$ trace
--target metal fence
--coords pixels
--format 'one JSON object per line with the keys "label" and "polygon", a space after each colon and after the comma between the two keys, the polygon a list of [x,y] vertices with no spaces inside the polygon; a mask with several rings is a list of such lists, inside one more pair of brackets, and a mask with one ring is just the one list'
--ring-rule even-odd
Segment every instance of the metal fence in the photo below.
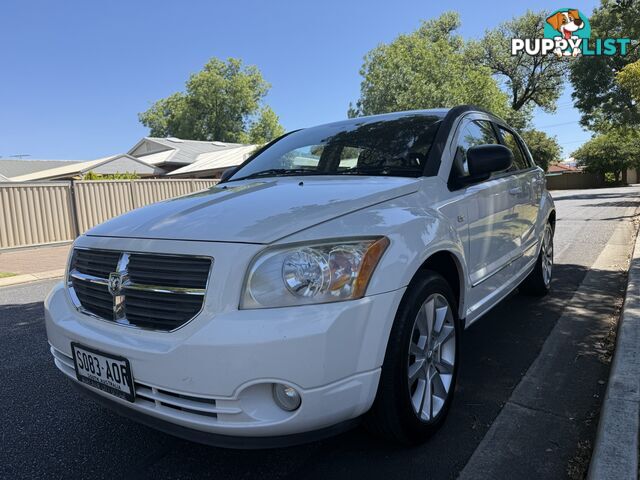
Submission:
{"label": "metal fence", "polygon": [[53,182],[35,182],[31,183],[17,182],[0,183],[0,249],[70,241],[93,226],[130,210],[155,202],[203,190],[216,184],[218,180],[186,179],[174,180],[140,180]]}
{"label": "metal fence", "polygon": [[578,189],[584,189],[604,187],[605,185],[604,180],[601,175],[593,173],[565,173],[567,174],[551,175],[547,175],[546,178],[547,188],[551,190]]}

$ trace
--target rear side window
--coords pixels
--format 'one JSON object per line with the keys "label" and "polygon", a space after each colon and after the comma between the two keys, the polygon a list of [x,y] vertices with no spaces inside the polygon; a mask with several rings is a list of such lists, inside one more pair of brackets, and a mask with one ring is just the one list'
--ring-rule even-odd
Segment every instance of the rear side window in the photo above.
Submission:
{"label": "rear side window", "polygon": [[480,120],[474,120],[466,124],[458,137],[455,157],[454,158],[454,168],[458,177],[468,176],[469,172],[466,154],[469,148],[480,145],[489,144],[498,144],[499,142],[491,125],[488,121]]}
{"label": "rear side window", "polygon": [[499,126],[498,125],[502,138],[503,142],[502,143],[510,149],[512,150],[514,157],[513,165],[508,171],[515,171],[522,170],[526,169],[530,167],[529,163],[525,156],[519,143],[513,134],[509,131]]}

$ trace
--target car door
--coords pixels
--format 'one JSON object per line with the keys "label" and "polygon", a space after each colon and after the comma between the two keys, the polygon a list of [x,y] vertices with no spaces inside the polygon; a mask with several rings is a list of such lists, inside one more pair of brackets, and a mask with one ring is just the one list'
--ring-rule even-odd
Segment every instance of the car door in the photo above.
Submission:
{"label": "car door", "polygon": [[496,125],[502,144],[510,148],[514,156],[513,166],[510,170],[514,178],[516,185],[508,191],[514,202],[514,213],[512,219],[512,227],[515,239],[515,245],[521,255],[530,250],[536,241],[535,229],[538,211],[538,205],[534,182],[536,181],[539,173],[525,153],[521,141],[514,132],[502,125]]}
{"label": "car door", "polygon": [[[455,149],[449,184],[456,199],[453,203],[457,204],[461,202],[466,206],[467,245],[465,250],[469,277],[472,287],[468,297],[466,316],[471,321],[492,305],[491,299],[500,293],[509,282],[512,274],[510,267],[512,261],[517,254],[513,224],[516,206],[515,196],[511,192],[518,188],[520,184],[516,178],[508,172],[500,172],[481,182],[465,185],[465,179],[469,178],[466,155],[467,150],[476,145],[500,143],[496,130],[488,119],[472,116],[463,120],[457,129],[453,142]],[[446,207],[452,212],[454,205],[450,204]]]}

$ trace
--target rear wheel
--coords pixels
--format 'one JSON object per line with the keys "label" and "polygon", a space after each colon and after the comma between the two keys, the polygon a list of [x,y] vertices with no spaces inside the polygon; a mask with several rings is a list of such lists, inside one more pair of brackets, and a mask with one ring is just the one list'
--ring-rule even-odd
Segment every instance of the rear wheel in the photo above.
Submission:
{"label": "rear wheel", "polygon": [[460,332],[455,298],[450,287],[444,278],[435,272],[427,272],[410,286],[397,314],[390,337],[382,370],[377,397],[366,423],[369,429],[393,441],[410,444],[424,441],[441,425],[450,407],[457,377]]}
{"label": "rear wheel", "polygon": [[534,268],[528,276],[522,283],[519,288],[520,292],[526,295],[539,296],[544,296],[549,292],[551,283],[553,266],[553,229],[550,223],[547,223],[543,233],[541,249]]}

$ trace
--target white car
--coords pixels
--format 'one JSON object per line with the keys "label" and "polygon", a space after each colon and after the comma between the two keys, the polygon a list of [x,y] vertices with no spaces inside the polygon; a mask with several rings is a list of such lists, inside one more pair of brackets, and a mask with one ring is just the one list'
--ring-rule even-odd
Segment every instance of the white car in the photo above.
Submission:
{"label": "white car", "polygon": [[292,132],[265,146],[210,190],[137,209],[94,228],[75,240],[65,281],[55,287],[45,302],[47,334],[56,366],[83,392],[142,423],[182,437],[209,444],[241,448],[281,446],[329,436],[364,419],[367,426],[397,442],[420,443],[442,423],[452,402],[460,360],[462,331],[485,314],[514,289],[538,295],[547,293],[551,280],[555,210],[543,176],[520,137],[500,119],[476,108],[464,106],[451,109],[406,112],[357,118]]}

